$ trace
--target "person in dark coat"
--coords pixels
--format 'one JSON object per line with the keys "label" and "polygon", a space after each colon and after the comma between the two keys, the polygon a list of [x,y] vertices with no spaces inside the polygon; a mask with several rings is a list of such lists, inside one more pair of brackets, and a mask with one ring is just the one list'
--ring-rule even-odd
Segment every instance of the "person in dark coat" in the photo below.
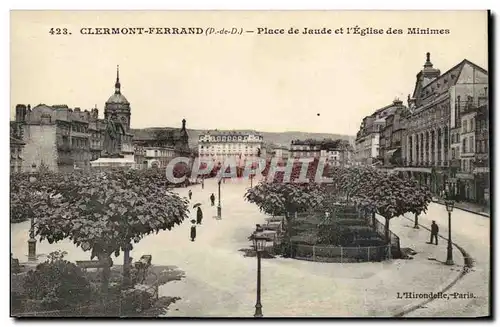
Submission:
{"label": "person in dark coat", "polygon": [[204,189],[204,179],[202,179],[201,182],[202,189]]}
{"label": "person in dark coat", "polygon": [[439,228],[435,221],[432,221],[431,228],[431,233],[430,244],[434,243],[433,242],[433,238],[435,241],[435,245],[438,245],[438,238]]}
{"label": "person in dark coat", "polygon": [[196,223],[198,224],[202,224],[203,215],[202,211],[200,207],[198,207],[197,210],[197,219]]}
{"label": "person in dark coat", "polygon": [[192,197],[192,190],[189,190],[188,194],[190,201]]}
{"label": "person in dark coat", "polygon": [[196,222],[195,220],[191,220],[192,225],[190,231],[190,237],[192,242],[194,242],[194,241],[196,237]]}
{"label": "person in dark coat", "polygon": [[215,195],[212,193],[210,197],[211,202],[211,206],[214,206],[215,204]]}

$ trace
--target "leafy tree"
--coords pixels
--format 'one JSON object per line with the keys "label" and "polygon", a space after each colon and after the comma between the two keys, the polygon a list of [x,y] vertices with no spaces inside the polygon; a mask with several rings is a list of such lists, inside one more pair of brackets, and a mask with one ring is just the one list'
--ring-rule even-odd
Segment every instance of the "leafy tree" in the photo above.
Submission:
{"label": "leafy tree", "polygon": [[[120,251],[132,250],[132,240],[137,244],[145,235],[162,230],[170,229],[184,220],[188,214],[188,201],[165,188],[165,178],[156,180],[155,173],[133,170],[111,170],[92,174],[81,172],[73,172],[69,174],[54,174],[40,178],[37,187],[44,190],[43,201],[36,203],[29,201],[25,203],[33,213],[36,219],[36,233],[41,239],[52,243],[65,239],[69,239],[85,251],[91,251],[91,259],[96,257],[104,264],[102,290],[106,295],[108,287],[109,271],[112,254],[119,255]],[[125,270],[129,265],[124,265]]]}
{"label": "leafy tree", "polygon": [[415,179],[411,179],[403,176],[403,180],[407,187],[413,190],[410,195],[407,199],[408,205],[408,212],[414,213],[414,228],[419,228],[418,221],[419,216],[427,211],[428,206],[432,201],[432,195],[428,187],[424,185],[420,185]]}
{"label": "leafy tree", "polygon": [[24,283],[24,287],[30,299],[40,300],[45,309],[57,310],[75,307],[79,304],[89,300],[91,293],[90,283],[86,278],[83,271],[73,263],[64,260],[65,252],[55,252],[50,254],[47,261],[37,265],[36,269],[28,272]]}
{"label": "leafy tree", "polygon": [[356,199],[359,204],[372,208],[385,219],[385,237],[386,241],[390,241],[389,233],[390,219],[400,216],[408,212],[419,214],[425,211],[431,199],[430,194],[426,189],[419,186],[415,181],[408,178],[403,178],[391,173],[380,172],[371,176],[372,180],[368,182],[371,187],[364,192],[359,192]]}
{"label": "leafy tree", "polygon": [[261,211],[273,216],[284,215],[286,224],[285,229],[287,242],[290,243],[292,221],[295,213],[304,212],[320,203],[323,199],[323,195],[318,184],[278,183],[268,183],[264,181],[250,189],[248,189],[245,195],[245,200],[258,206]]}

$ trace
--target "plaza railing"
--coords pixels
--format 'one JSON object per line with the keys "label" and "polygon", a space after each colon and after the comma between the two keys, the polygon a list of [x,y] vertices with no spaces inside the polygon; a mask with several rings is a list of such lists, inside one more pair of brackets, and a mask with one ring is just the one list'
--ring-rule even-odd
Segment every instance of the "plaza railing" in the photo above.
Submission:
{"label": "plaza railing", "polygon": [[379,246],[355,247],[330,246],[326,245],[311,245],[292,243],[292,257],[298,259],[322,262],[336,262],[340,263],[381,261],[391,259],[391,245],[389,244]]}

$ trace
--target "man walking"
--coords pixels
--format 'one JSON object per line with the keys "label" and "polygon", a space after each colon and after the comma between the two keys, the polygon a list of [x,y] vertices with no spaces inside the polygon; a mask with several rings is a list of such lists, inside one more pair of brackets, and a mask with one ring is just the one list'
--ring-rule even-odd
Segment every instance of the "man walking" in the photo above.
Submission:
{"label": "man walking", "polygon": [[201,183],[202,189],[204,189],[204,178],[202,178]]}
{"label": "man walking", "polygon": [[190,235],[191,241],[194,242],[196,237],[196,223],[195,225],[196,221],[195,220],[191,220],[192,226],[191,224]]}
{"label": "man walking", "polygon": [[202,223],[203,215],[202,211],[200,207],[198,207],[197,210],[197,219],[196,223],[201,225]]}
{"label": "man walking", "polygon": [[215,202],[215,195],[212,193],[210,197],[211,202],[211,206],[214,206]]}
{"label": "man walking", "polygon": [[434,243],[433,242],[433,238],[435,241],[435,245],[438,245],[438,238],[439,228],[435,221],[432,221],[431,228],[431,233],[430,244]]}
{"label": "man walking", "polygon": [[188,194],[190,201],[192,197],[192,190],[189,190]]}

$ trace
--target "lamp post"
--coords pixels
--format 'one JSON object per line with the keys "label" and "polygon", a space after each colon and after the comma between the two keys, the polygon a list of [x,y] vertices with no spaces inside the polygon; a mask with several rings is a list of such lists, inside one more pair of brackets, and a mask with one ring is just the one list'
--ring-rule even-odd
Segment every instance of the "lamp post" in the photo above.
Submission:
{"label": "lamp post", "polygon": [[446,265],[452,265],[454,264],[453,259],[453,253],[451,235],[451,227],[452,229],[451,222],[451,214],[453,210],[454,206],[454,201],[449,199],[448,198],[445,202],[446,206],[446,210],[448,211],[448,237],[447,254]]}
{"label": "lamp post", "polygon": [[218,182],[218,199],[217,214],[217,218],[220,219],[221,219],[221,187],[222,177],[221,177]]}
{"label": "lamp post", "polygon": [[251,184],[250,182],[250,188],[254,187],[253,186],[253,174],[251,174],[250,176],[250,180]]}
{"label": "lamp post", "polygon": [[259,318],[263,317],[262,311],[261,296],[261,254],[264,250],[266,242],[266,238],[262,236],[262,230],[259,228],[257,228],[254,237],[253,241],[257,256],[257,297],[256,301],[254,317]]}
{"label": "lamp post", "polygon": [[[35,225],[33,213],[32,212],[30,219],[30,226],[28,244],[28,260],[31,261],[36,261],[36,244],[37,242],[35,238]],[[32,163],[32,168],[29,174],[29,182],[32,183],[36,182],[37,178],[36,177],[36,164]]]}

